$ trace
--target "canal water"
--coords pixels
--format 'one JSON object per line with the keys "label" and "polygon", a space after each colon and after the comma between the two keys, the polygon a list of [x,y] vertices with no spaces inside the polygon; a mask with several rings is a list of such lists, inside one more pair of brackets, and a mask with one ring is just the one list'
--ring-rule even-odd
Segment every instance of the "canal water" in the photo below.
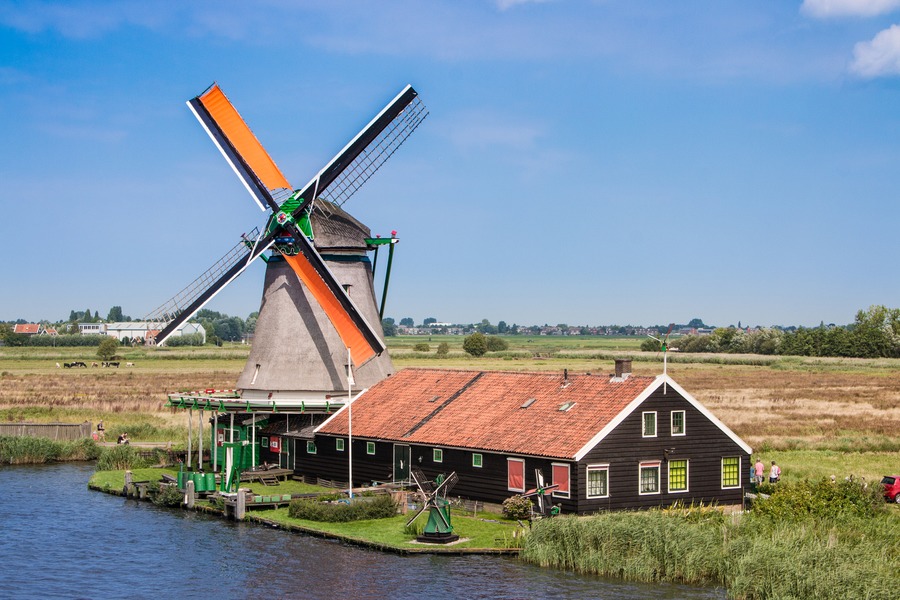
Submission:
{"label": "canal water", "polygon": [[258,525],[231,522],[193,512],[161,508],[148,503],[87,490],[86,486],[94,465],[69,463],[41,466],[2,466],[0,475],[0,598],[225,598],[396,599],[449,598],[472,599],[592,598],[618,600],[636,598],[665,599],[724,599],[724,591],[669,585],[647,585],[616,582],[531,566],[509,557],[483,557],[397,556],[290,533]]}

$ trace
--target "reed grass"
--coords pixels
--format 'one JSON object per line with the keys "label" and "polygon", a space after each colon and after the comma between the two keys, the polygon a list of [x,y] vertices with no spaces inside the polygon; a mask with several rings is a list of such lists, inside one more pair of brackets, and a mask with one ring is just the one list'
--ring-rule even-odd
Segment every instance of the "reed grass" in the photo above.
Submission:
{"label": "reed grass", "polygon": [[565,517],[539,521],[525,541],[521,556],[527,562],[579,572],[650,583],[663,581],[684,584],[725,586],[729,597],[744,600],[763,600],[783,598],[850,599],[896,598],[896,573],[900,572],[900,519],[895,510],[879,511],[875,516],[830,518],[806,517],[788,520],[773,518],[768,514],[731,516],[692,509],[681,511],[653,511],[604,514],[592,517]]}
{"label": "reed grass", "polygon": [[100,453],[101,449],[93,440],[85,439],[70,441],[56,441],[47,438],[0,436],[0,464],[40,464],[57,461],[84,461],[96,459]]}

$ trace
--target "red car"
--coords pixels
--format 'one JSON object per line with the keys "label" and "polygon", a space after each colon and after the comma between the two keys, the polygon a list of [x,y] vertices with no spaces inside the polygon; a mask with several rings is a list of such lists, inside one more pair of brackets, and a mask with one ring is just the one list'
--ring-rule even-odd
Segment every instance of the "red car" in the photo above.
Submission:
{"label": "red car", "polygon": [[884,488],[884,496],[887,501],[891,501],[900,504],[900,475],[895,475],[893,476],[885,476],[881,482]]}

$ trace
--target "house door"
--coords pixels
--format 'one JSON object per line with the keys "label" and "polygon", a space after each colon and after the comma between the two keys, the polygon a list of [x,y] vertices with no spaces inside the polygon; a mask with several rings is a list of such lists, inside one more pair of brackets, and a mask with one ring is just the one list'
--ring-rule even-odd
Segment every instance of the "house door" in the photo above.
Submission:
{"label": "house door", "polygon": [[294,440],[288,438],[282,437],[282,446],[279,461],[279,466],[282,468],[293,468],[292,460],[291,460],[294,453]]}
{"label": "house door", "polygon": [[404,482],[409,480],[410,476],[410,457],[411,455],[410,446],[406,445],[400,445],[394,444],[393,476],[394,482]]}

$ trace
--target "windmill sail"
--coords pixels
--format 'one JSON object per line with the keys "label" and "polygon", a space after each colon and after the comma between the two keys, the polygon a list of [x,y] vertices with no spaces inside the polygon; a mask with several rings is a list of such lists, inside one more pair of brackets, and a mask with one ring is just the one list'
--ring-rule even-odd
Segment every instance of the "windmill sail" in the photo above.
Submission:
{"label": "windmill sail", "polygon": [[269,208],[277,211],[278,205],[277,199],[289,195],[292,190],[291,185],[217,84],[213,84],[210,88],[187,103],[211,138],[262,210]]}
{"label": "windmill sail", "polygon": [[159,323],[161,328],[154,341],[158,344],[163,344],[168,337],[207,303],[226,285],[247,268],[252,261],[263,253],[272,245],[272,240],[255,244],[252,243],[258,235],[258,229],[254,229],[250,234],[243,236],[241,241],[231,249],[211,267],[172,298],[157,308],[143,319],[148,322]]}
{"label": "windmill sail", "polygon": [[[324,310],[344,343],[350,349],[353,362],[359,366],[383,351],[385,347],[379,335],[363,316],[295,222],[307,216],[316,198],[322,197],[338,207],[357,191],[393,153],[428,114],[415,91],[409,84],[383,109],[303,188],[292,192],[288,181],[216,83],[188,103],[190,108],[259,206],[274,211],[268,230],[256,247],[267,248],[275,243],[278,237],[289,234],[301,248],[301,253],[293,256],[285,253],[285,259]],[[197,293],[190,305],[177,314],[190,313],[180,321],[186,320],[243,270],[236,265],[213,282],[211,289]],[[159,337],[162,342],[174,329],[172,320]],[[253,251],[247,262],[261,253]],[[289,197],[293,200],[286,205],[282,213],[282,206]]]}

